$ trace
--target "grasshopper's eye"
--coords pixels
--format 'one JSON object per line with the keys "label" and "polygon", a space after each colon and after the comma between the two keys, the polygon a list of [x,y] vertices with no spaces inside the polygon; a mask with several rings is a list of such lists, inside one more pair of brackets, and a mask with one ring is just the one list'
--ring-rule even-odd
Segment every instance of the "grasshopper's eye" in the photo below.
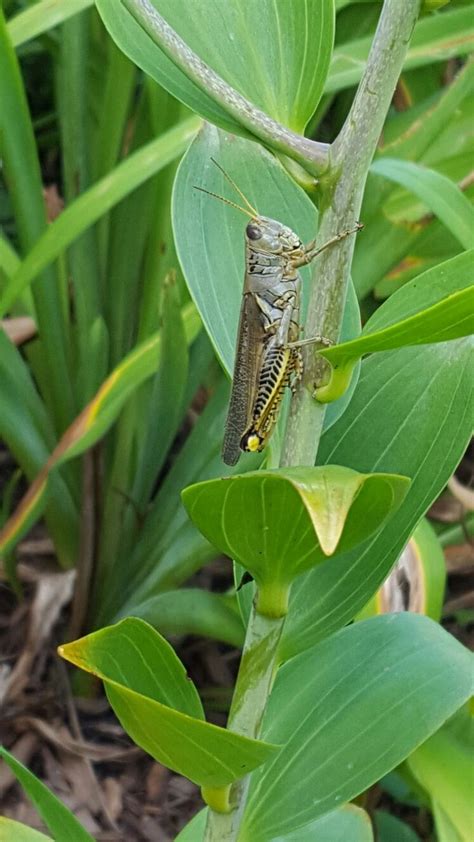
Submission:
{"label": "grasshopper's eye", "polygon": [[246,234],[248,238],[252,240],[256,240],[260,239],[262,235],[262,231],[257,225],[253,223],[249,223],[246,228]]}

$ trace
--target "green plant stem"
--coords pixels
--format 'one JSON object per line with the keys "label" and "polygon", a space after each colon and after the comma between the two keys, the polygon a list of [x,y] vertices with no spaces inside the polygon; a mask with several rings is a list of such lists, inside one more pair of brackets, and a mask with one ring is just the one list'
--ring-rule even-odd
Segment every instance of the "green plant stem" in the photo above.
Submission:
{"label": "green plant stem", "polygon": [[315,176],[323,173],[329,165],[329,145],[311,140],[290,130],[279,123],[253,104],[226,82],[199,57],[190,48],[169,25],[148,0],[122,0],[123,4],[141,27],[157,45],[180,70],[240,124],[266,144],[294,159]]}
{"label": "green plant stem", "polygon": [[[321,183],[322,202],[317,245],[322,245],[336,233],[349,229],[358,220],[367,175],[402,67],[419,10],[420,0],[406,0],[397,3],[385,0],[365,70],[348,116],[331,149],[331,170]],[[313,285],[305,328],[306,337],[322,335],[335,342],[339,337],[349,280],[355,237],[349,237],[333,247],[324,251],[318,259],[313,277]],[[281,465],[314,465],[325,416],[325,405],[313,401],[312,394],[315,386],[322,381],[324,370],[322,362],[309,347],[304,354],[305,377],[291,405],[282,457]]]}
{"label": "green plant stem", "polygon": [[[253,605],[250,617],[240,666],[227,726],[230,730],[250,738],[258,738],[268,698],[270,694],[277,666],[277,652],[285,618],[270,618],[258,613]],[[210,808],[203,842],[233,842],[237,840],[251,777],[247,776],[234,784],[230,792],[230,803],[233,808],[230,813],[220,813]]]}

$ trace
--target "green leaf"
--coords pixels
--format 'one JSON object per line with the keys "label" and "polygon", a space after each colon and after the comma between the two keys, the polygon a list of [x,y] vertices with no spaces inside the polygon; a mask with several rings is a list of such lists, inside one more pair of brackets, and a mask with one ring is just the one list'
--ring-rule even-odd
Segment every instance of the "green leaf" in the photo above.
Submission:
{"label": "green leaf", "polygon": [[[469,106],[474,87],[474,62],[470,61],[463,66],[450,84],[440,89],[438,97],[427,96],[421,107],[398,113],[388,117],[384,130],[384,144],[378,151],[379,155],[394,155],[399,159],[418,160],[428,158],[448,137],[450,141],[445,148],[451,155],[453,150],[453,141],[457,143],[470,142],[469,134],[470,116],[471,110]],[[464,110],[468,117],[466,129],[462,130],[457,121],[464,119]],[[440,160],[444,155],[437,154],[433,160]],[[400,126],[401,119],[408,122]],[[455,137],[450,137],[452,130]]]}
{"label": "green leaf", "polygon": [[404,187],[418,197],[428,209],[438,217],[459,241],[466,250],[473,247],[474,209],[467,198],[456,184],[448,178],[437,171],[409,161],[387,157],[383,157],[374,162],[371,166],[371,171]]}
{"label": "green leaf", "polygon": [[148,393],[147,412],[152,421],[143,434],[143,442],[130,494],[138,509],[145,509],[156,481],[182,420],[184,391],[186,387],[188,368],[188,345],[174,277],[168,275],[164,282],[162,291],[161,316],[162,327],[161,336],[161,349],[159,366]]}
{"label": "green leaf", "polygon": [[235,597],[207,591],[197,588],[182,588],[152,595],[146,600],[135,605],[130,609],[120,611],[117,617],[119,619],[129,613],[146,621],[164,635],[197,635],[223,641],[240,649],[244,640],[244,628],[235,601]]}
{"label": "green leaf", "polygon": [[191,820],[181,831],[176,838],[175,842],[203,842],[208,812],[208,808],[204,808],[191,819]]}
{"label": "green leaf", "polygon": [[[373,836],[370,818],[364,810],[352,804],[348,804],[319,818],[315,821],[295,831],[273,837],[271,842],[350,842],[373,842]],[[199,812],[177,836],[175,842],[203,842],[208,810],[204,809]]]}
{"label": "green leaf", "polygon": [[348,804],[329,813],[294,831],[272,837],[271,842],[350,842],[373,842],[374,839],[370,817],[364,810],[352,804]]}
{"label": "green leaf", "polygon": [[[93,594],[95,609],[102,625],[116,620],[118,610],[123,615],[133,615],[137,606],[160,592],[177,588],[195,572],[216,555],[215,550],[196,529],[189,519],[181,501],[180,493],[185,485],[222,474],[237,473],[237,468],[222,467],[220,453],[228,392],[224,377],[201,414],[164,480],[144,520],[140,533],[140,537],[123,563],[124,576],[119,577],[114,566],[102,589]],[[258,454],[245,454],[239,465],[239,471],[258,467],[262,456]]]}
{"label": "green leaf", "polygon": [[437,842],[466,842],[466,839],[461,838],[451,821],[438,803],[435,800],[432,804],[432,808],[436,831]]}
{"label": "green leaf", "polygon": [[[37,391],[27,366],[20,353],[0,328],[0,435],[21,467],[29,481],[33,480],[47,460],[55,441],[54,432],[43,403]],[[60,561],[63,566],[70,567],[75,563],[77,556],[77,542],[79,530],[79,520],[77,508],[71,489],[63,476],[56,474],[52,479],[50,487],[47,510],[47,525]],[[29,510],[28,517],[35,513]],[[32,524],[30,519],[25,527]]]}
{"label": "green leaf", "polygon": [[[404,64],[405,70],[468,54],[472,51],[474,44],[474,28],[472,14],[472,10],[469,6],[465,8],[455,8],[439,14],[421,18],[415,27]],[[373,39],[373,35],[350,41],[337,47],[334,51],[329,73],[325,87],[325,93],[333,93],[339,90],[356,85],[361,78]]]}
{"label": "green leaf", "polygon": [[386,811],[377,810],[374,815],[374,821],[377,833],[377,838],[378,842],[420,842],[419,836],[414,831],[411,827]]}
{"label": "green leaf", "polygon": [[6,287],[0,300],[0,312],[5,313],[16,299],[43,269],[51,263],[86,230],[112,207],[182,153],[201,123],[195,116],[180,123],[133,153],[68,206],[37,240]]}
{"label": "green leaf", "polygon": [[[41,514],[44,507],[46,487],[50,480],[50,474],[54,468],[81,454],[101,438],[114,422],[124,405],[136,388],[156,371],[160,350],[160,333],[151,337],[139,345],[112,371],[94,397],[86,406],[66,431],[38,474],[15,512],[0,533],[0,551],[7,552],[15,546],[25,532]],[[200,327],[197,315],[192,305],[188,305],[184,318],[187,339],[191,342]]]}
{"label": "green leaf", "polygon": [[34,830],[19,822],[0,816],[0,842],[28,842],[51,842],[51,837],[48,837],[36,830]]}
{"label": "green leaf", "polygon": [[[252,204],[263,214],[289,225],[306,243],[315,237],[317,225],[317,214],[314,206],[306,194],[294,181],[275,158],[258,144],[220,132],[212,127],[205,125],[189,148],[179,167],[174,187],[173,202],[173,225],[177,252],[187,284],[221,363],[228,373],[232,372],[245,269],[245,216],[235,209],[194,189],[199,186],[235,201],[240,201],[217,167],[211,162],[211,156],[226,170]],[[343,338],[351,338],[359,333],[360,318],[358,306],[351,284],[349,292],[342,332]],[[303,280],[302,323],[306,312],[311,282],[311,267],[301,272]],[[344,411],[349,395],[332,408],[328,426]]]}
{"label": "green leaf", "polygon": [[449,343],[406,349],[372,357],[363,362],[360,381],[346,413],[322,438],[318,458],[321,463],[341,464],[363,472],[392,471],[412,477],[412,481],[402,505],[381,531],[362,546],[333,558],[329,564],[320,565],[293,584],[289,615],[284,628],[281,657],[287,658],[305,649],[351,620],[377,590],[402,551],[419,520],[441,492],[463,455],[471,436],[473,384],[472,380],[473,342],[469,339]]}
{"label": "green leaf", "polygon": [[[21,785],[32,802],[48,828],[56,840],[74,840],[74,842],[94,842],[93,838],[83,827],[74,816],[50,790],[32,773],[10,753],[4,748],[0,746],[0,755],[7,764]],[[29,838],[25,836],[25,842],[30,842]]]}
{"label": "green leaf", "polygon": [[[47,224],[42,182],[35,137],[25,90],[18,61],[9,37],[3,12],[0,10],[0,100],[2,104],[0,111],[0,144],[2,164],[2,177],[8,186],[8,194],[15,220],[15,229],[22,251],[28,251],[47,231]],[[69,317],[65,292],[55,269],[51,267],[41,274],[33,294],[35,310],[35,319],[40,337],[41,363],[38,355],[33,355],[31,359],[35,376],[39,383],[58,429],[64,430],[74,413],[74,402],[68,350]],[[6,296],[15,276],[6,285],[1,297]]]}
{"label": "green leaf", "polygon": [[[336,552],[342,552],[367,538],[401,502],[408,486],[406,478],[383,474],[363,475],[335,466],[323,468],[300,468],[259,471],[224,479],[220,478],[190,486],[183,491],[182,498],[190,517],[212,544],[249,570],[259,587],[258,605],[261,613],[279,616],[283,613],[291,582],[302,573]],[[282,606],[277,595],[281,594]]]}
{"label": "green leaf", "polygon": [[[0,232],[0,272],[9,278],[16,272],[20,264],[21,260],[17,253],[4,234]],[[3,283],[2,274],[0,274],[0,279]]]}
{"label": "green leaf", "polygon": [[453,825],[461,839],[469,840],[472,830],[472,783],[474,772],[474,736],[472,724],[472,716],[465,706],[452,720],[447,723],[411,755],[407,762],[410,770],[421,785],[441,808]]}
{"label": "green leaf", "polygon": [[[261,0],[257,8],[243,0],[232,3],[222,3],[217,0],[195,0],[191,5],[185,0],[152,0],[152,4],[191,49],[229,85],[275,119],[301,133],[314,111],[321,96],[331,57],[334,34],[334,12],[332,0]],[[232,117],[168,58],[146,33],[122,4],[111,0],[96,0],[97,7],[109,32],[123,52],[172,94],[202,116],[226,129],[235,130],[239,127]]]}
{"label": "green leaf", "polygon": [[187,677],[183,666],[169,644],[148,624],[136,618],[131,618],[60,647],[59,653],[69,661],[102,679],[111,705],[124,728],[136,743],[162,764],[187,777],[199,785],[213,788],[224,787],[247,774],[280,749],[276,746],[242,737],[224,729],[205,722],[202,706],[194,684]]}
{"label": "green leaf", "polygon": [[185,668],[169,643],[146,622],[137,618],[126,618],[119,623],[100,630],[80,639],[59,647],[59,654],[82,669],[96,675],[105,680],[110,679],[120,682],[126,687],[189,716],[204,719],[204,712],[196,689],[193,682],[188,680]]}
{"label": "green leaf", "polygon": [[474,251],[470,250],[435,266],[405,285],[377,310],[365,327],[362,336],[356,339],[321,351],[321,355],[331,363],[331,378],[328,384],[317,390],[318,400],[327,401],[338,397],[349,381],[354,364],[364,354],[389,350],[405,346],[440,342],[473,334],[474,287],[472,277]]}
{"label": "green leaf", "polygon": [[294,658],[279,670],[262,726],[263,737],[285,744],[278,756],[253,775],[243,831],[248,838],[266,839],[301,826],[361,793],[398,764],[445,721],[470,696],[472,655],[433,621],[417,615],[405,613],[374,618],[348,627],[312,649]]}
{"label": "green leaf", "polygon": [[8,21],[8,29],[13,45],[17,47],[40,35],[93,5],[94,0],[70,0],[66,3],[58,3],[58,0],[41,0],[33,5],[16,15]]}

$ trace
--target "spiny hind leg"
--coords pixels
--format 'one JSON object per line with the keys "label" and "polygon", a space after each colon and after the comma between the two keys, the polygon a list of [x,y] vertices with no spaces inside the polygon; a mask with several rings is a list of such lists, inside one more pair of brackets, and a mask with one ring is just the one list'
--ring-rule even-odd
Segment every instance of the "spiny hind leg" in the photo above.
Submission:
{"label": "spiny hind leg", "polygon": [[297,347],[292,352],[292,362],[291,367],[288,373],[288,384],[293,395],[295,395],[297,387],[303,376],[303,360],[301,352]]}

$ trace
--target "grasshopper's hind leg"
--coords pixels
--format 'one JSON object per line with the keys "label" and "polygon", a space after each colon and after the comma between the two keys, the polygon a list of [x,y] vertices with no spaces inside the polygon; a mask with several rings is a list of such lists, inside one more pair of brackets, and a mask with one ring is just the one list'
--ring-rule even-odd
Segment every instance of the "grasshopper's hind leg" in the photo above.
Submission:
{"label": "grasshopper's hind leg", "polygon": [[291,368],[289,372],[288,381],[287,385],[289,386],[293,395],[295,395],[297,387],[302,378],[304,368],[302,355],[299,348],[292,348],[292,357]]}

